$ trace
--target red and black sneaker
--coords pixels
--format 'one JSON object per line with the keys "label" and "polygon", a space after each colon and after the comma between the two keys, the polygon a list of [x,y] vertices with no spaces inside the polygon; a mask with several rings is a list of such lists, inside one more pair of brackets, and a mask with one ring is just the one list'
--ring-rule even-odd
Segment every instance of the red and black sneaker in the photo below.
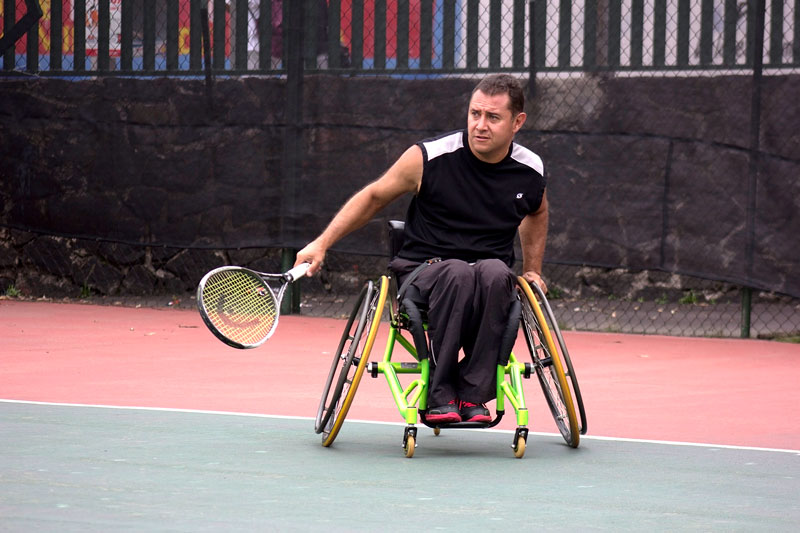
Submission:
{"label": "red and black sneaker", "polygon": [[425,415],[425,421],[432,423],[456,423],[461,422],[462,419],[457,401],[452,399],[448,404],[428,409]]}
{"label": "red and black sneaker", "polygon": [[462,401],[460,403],[460,416],[463,421],[470,422],[489,423],[492,419],[489,411],[484,404],[475,404],[470,402]]}

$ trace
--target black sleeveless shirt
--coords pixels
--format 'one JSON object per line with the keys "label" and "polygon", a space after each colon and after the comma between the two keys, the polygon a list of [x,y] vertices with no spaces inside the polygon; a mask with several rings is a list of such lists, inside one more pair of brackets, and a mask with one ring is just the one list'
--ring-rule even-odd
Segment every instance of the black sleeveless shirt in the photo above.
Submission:
{"label": "black sleeveless shirt", "polygon": [[406,218],[404,243],[398,255],[402,258],[420,262],[433,257],[473,262],[481,259],[498,258],[511,267],[514,262],[514,240],[519,224],[525,216],[536,211],[541,204],[546,184],[543,165],[538,155],[513,142],[507,156],[500,162],[492,164],[481,161],[469,150],[466,130],[460,130],[416,143],[423,151],[424,167],[420,190],[411,201]]}

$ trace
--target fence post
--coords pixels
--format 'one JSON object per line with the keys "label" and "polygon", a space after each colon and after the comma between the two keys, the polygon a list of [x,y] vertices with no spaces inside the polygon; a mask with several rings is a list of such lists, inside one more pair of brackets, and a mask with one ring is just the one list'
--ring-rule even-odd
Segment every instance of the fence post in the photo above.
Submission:
{"label": "fence post", "polygon": [[[752,61],[753,69],[751,105],[749,176],[747,194],[745,248],[746,274],[748,280],[752,279],[753,260],[755,243],[755,215],[757,207],[757,189],[759,168],[760,136],[761,94],[763,63],[765,12],[766,0],[750,0],[750,7],[754,12],[751,22],[753,29]],[[742,294],[742,315],[741,336],[749,338],[751,321],[751,295],[753,290],[749,287],[744,287]]]}
{"label": "fence post", "polygon": [[[142,52],[143,70],[151,73],[155,71],[156,46],[156,22],[158,17],[155,0],[145,0],[143,4],[143,35],[142,40],[143,48]],[[179,5],[177,0],[170,0],[166,5],[166,67],[168,71],[177,71],[179,67],[178,57],[179,49]]]}
{"label": "fence post", "polygon": [[[74,62],[73,67],[76,72],[82,72],[86,70],[86,41],[86,37],[85,33],[86,27],[85,23],[79,23],[74,25],[73,30],[73,40]],[[86,4],[85,0],[76,0],[73,4],[74,16],[74,20],[81,21],[85,21],[86,13]]]}
{"label": "fence post", "polygon": [[[49,69],[52,71],[58,71],[62,70],[63,52],[63,3],[58,1],[50,3],[51,12],[50,17],[50,65]],[[123,4],[123,8],[127,5],[128,4]]]}
{"label": "fence post", "polygon": [[26,71],[32,73],[39,72],[39,24],[42,14],[38,1],[26,1],[28,11],[25,16],[29,21],[29,27],[27,32],[26,53]]}
{"label": "fence post", "polygon": [[4,62],[3,69],[7,71],[13,70],[15,66],[15,49],[14,45],[17,39],[12,39],[11,32],[15,25],[16,19],[16,3],[11,0],[3,0],[4,6],[3,36],[0,40],[0,53],[2,53]]}
{"label": "fence post", "polygon": [[[293,314],[299,312],[300,306],[300,293],[298,281],[287,286],[284,298],[281,303],[281,314]],[[296,259],[297,254],[297,250],[292,248],[283,248],[281,254],[281,272],[285,272],[292,268]]]}
{"label": "fence post", "polygon": [[202,33],[203,66],[205,74],[205,88],[207,105],[210,113],[213,117],[213,90],[212,61],[210,36],[209,15],[207,7],[202,6],[200,13]]}
{"label": "fence post", "polygon": [[529,70],[528,74],[529,76],[527,92],[528,99],[532,102],[535,97],[536,93],[537,62],[536,37],[536,5],[535,0],[529,0]]}
{"label": "fence post", "polygon": [[[156,7],[155,0],[145,0],[144,9],[144,32],[142,56],[142,62],[144,66],[144,70],[152,72],[156,69]],[[179,6],[177,0],[170,0],[167,4],[167,70],[171,72],[177,71],[179,67],[178,54],[180,50],[180,36],[181,30],[178,24],[180,17]]]}
{"label": "fence post", "polygon": [[102,2],[98,2],[98,19],[97,34],[96,55],[96,71],[101,72],[110,70],[111,66],[109,52],[110,54],[110,4],[108,1]]}
{"label": "fence post", "polygon": [[[283,7],[284,32],[283,37],[284,55],[286,66],[285,120],[286,124],[283,159],[283,177],[281,187],[281,236],[284,243],[294,240],[296,233],[295,225],[299,223],[296,206],[297,186],[302,151],[303,119],[303,83],[304,69],[303,46],[304,18],[304,1],[284,2]],[[281,313],[290,314],[299,310],[299,285],[290,285],[281,304]],[[287,269],[292,266],[296,252],[290,248],[283,251],[282,262]]]}
{"label": "fence post", "polygon": [[752,289],[748,287],[743,287],[741,291],[741,323],[740,338],[750,338],[751,315],[751,311]]}
{"label": "fence post", "polygon": [[[122,2],[121,7],[120,51],[119,66],[120,70],[130,72],[133,68],[133,6],[131,2]],[[51,5],[57,5],[60,2],[56,2]]]}

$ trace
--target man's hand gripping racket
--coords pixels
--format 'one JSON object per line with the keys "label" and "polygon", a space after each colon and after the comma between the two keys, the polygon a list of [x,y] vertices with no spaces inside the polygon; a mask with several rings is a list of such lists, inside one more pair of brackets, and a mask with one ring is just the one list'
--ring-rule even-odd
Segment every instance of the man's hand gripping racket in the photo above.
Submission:
{"label": "man's hand gripping racket", "polygon": [[[303,263],[282,274],[273,274],[263,273],[236,266],[221,267],[208,272],[199,283],[197,295],[198,309],[207,327],[223,342],[235,348],[245,349],[260,346],[274,333],[278,323],[281,300],[288,285],[306,274],[311,265]],[[277,296],[267,282],[281,282]]]}

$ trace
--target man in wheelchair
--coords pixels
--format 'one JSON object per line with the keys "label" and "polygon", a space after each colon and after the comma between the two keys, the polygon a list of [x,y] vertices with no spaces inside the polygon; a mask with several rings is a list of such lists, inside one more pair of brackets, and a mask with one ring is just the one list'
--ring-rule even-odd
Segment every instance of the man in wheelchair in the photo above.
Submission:
{"label": "man in wheelchair", "polygon": [[473,89],[468,108],[466,128],[424,140],[408,148],[387,171],[348,200],[320,236],[297,253],[297,263],[310,262],[309,276],[320,270],[327,250],[337,241],[368,222],[389,203],[406,193],[414,194],[407,213],[402,247],[389,265],[400,283],[412,288],[427,310],[432,374],[428,398],[426,420],[433,423],[488,422],[492,419],[485,404],[496,396],[496,368],[503,355],[498,353],[515,290],[515,277],[511,269],[515,261],[514,238],[519,233],[523,258],[523,277],[546,290],[541,275],[548,221],[548,210],[543,163],[536,154],[512,141],[526,120],[523,89],[519,81],[508,74],[488,75]]}

